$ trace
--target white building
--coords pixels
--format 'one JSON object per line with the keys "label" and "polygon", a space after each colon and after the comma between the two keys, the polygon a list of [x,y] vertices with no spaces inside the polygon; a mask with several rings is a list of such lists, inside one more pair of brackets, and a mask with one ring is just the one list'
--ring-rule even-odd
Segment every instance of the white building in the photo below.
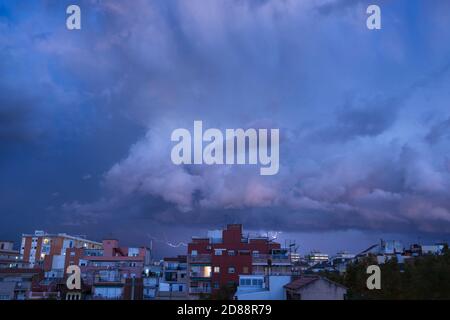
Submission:
{"label": "white building", "polygon": [[327,254],[316,251],[312,251],[307,257],[308,264],[311,266],[324,262],[328,262],[329,260],[329,255]]}
{"label": "white building", "polygon": [[286,300],[284,286],[291,281],[291,275],[272,275],[268,276],[258,275],[239,275],[239,285],[235,294],[235,300]]}

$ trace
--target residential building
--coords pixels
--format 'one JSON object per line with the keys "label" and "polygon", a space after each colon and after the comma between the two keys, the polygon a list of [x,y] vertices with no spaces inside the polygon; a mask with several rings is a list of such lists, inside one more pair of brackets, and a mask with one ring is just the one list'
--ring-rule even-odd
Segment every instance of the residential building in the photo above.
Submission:
{"label": "residential building", "polygon": [[234,297],[237,300],[286,300],[286,298],[284,286],[291,282],[291,275],[239,275],[239,285]]}
{"label": "residential building", "polygon": [[446,245],[445,243],[435,243],[437,244],[429,245],[422,245],[421,247],[421,251],[422,255],[432,254],[433,255],[438,255],[442,254]]}
{"label": "residential building", "polygon": [[314,276],[302,276],[283,286],[286,290],[286,296],[287,300],[344,300],[347,293],[347,288],[324,277]]}
{"label": "residential building", "polygon": [[1,241],[0,242],[0,269],[3,268],[24,268],[28,267],[28,263],[24,262],[21,258],[20,253],[18,250],[14,250],[14,242],[12,241],[7,241],[3,240]]}
{"label": "residential building", "polygon": [[402,242],[397,240],[381,240],[380,243],[380,252],[381,254],[390,255],[403,254],[404,250],[404,247]]}
{"label": "residential building", "polygon": [[350,263],[354,260],[355,256],[355,254],[351,254],[347,252],[343,251],[344,252],[339,252],[334,256],[331,259],[331,264],[334,269],[340,273],[345,273],[348,265]]}
{"label": "residential building", "polygon": [[92,295],[94,299],[126,299],[137,300],[143,298],[144,284],[142,277],[145,275],[146,266],[150,265],[150,250],[146,247],[123,247],[119,246],[119,241],[115,239],[107,239],[102,242],[103,249],[69,248],[66,251],[66,265],[80,265],[82,272],[82,278],[85,283],[92,286]]}
{"label": "residential building", "polygon": [[42,267],[44,271],[46,271],[48,277],[61,278],[64,276],[66,250],[74,248],[99,249],[102,249],[102,244],[98,242],[86,239],[84,236],[72,236],[64,233],[50,234],[43,231],[35,231],[35,234],[23,234],[22,239],[20,253],[23,261],[29,263],[30,267]]}
{"label": "residential building", "polygon": [[319,251],[311,251],[309,255],[306,256],[307,261],[310,266],[314,266],[316,264],[329,261],[329,255],[324,253],[322,253]]}
{"label": "residential building", "polygon": [[32,296],[33,289],[38,286],[39,282],[44,279],[44,274],[42,270],[36,269],[27,269],[9,268],[0,269],[0,300],[23,300],[30,299]]}
{"label": "residential building", "polygon": [[150,265],[145,267],[143,278],[143,300],[152,300],[156,298],[159,286],[163,273],[163,269],[162,264],[158,264],[154,263],[156,264]]}
{"label": "residential building", "polygon": [[294,252],[290,252],[289,254],[291,262],[294,263],[298,263],[302,260],[301,259],[300,253]]}
{"label": "residential building", "polygon": [[238,284],[239,279],[239,275],[246,275],[257,274],[261,275],[291,272],[291,264],[287,250],[281,249],[280,244],[275,242],[267,237],[258,237],[244,236],[241,224],[230,224],[223,230],[217,230],[208,232],[208,236],[204,238],[193,237],[191,243],[188,244],[188,258],[189,294],[216,294],[220,288],[226,286],[235,288]]}
{"label": "residential building", "polygon": [[175,257],[168,257],[164,258],[163,263],[163,276],[159,284],[157,298],[162,299],[187,299],[188,295],[188,286],[187,263],[187,257],[182,255]]}
{"label": "residential building", "polygon": [[306,273],[311,273],[330,272],[338,272],[338,270],[333,266],[331,262],[324,262],[317,263],[308,268],[305,272]]}

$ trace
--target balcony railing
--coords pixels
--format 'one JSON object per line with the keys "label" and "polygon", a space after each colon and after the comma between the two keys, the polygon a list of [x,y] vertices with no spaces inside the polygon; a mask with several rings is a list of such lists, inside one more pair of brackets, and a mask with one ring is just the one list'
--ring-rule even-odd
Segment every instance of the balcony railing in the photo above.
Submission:
{"label": "balcony railing", "polygon": [[190,274],[189,274],[191,278],[210,278],[211,276],[211,274],[210,273],[198,272],[190,272]]}
{"label": "balcony railing", "polygon": [[123,299],[122,296],[112,296],[112,297],[100,295],[95,295],[91,298],[94,300],[121,300]]}
{"label": "balcony railing", "polygon": [[203,254],[199,254],[201,255],[189,255],[188,258],[188,263],[210,263],[211,261],[211,255]]}
{"label": "balcony railing", "polygon": [[278,255],[260,254],[258,255],[254,255],[252,258],[252,263],[255,264],[269,264],[269,260],[271,261],[272,265],[278,265],[276,264],[286,265],[290,265],[291,261],[289,257],[288,256]]}
{"label": "balcony railing", "polygon": [[211,293],[211,287],[190,287],[189,289],[189,293],[195,294],[199,294],[203,293],[207,294]]}
{"label": "balcony railing", "polygon": [[94,284],[99,284],[118,283],[124,283],[126,279],[120,276],[96,276],[94,279]]}

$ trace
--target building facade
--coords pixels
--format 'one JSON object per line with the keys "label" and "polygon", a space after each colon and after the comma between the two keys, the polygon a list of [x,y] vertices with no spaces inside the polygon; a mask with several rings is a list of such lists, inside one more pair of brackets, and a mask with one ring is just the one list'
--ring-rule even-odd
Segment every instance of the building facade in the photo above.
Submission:
{"label": "building facade", "polygon": [[209,231],[207,237],[203,238],[192,238],[192,242],[188,244],[188,258],[189,294],[216,294],[222,287],[236,288],[239,280],[239,275],[245,275],[258,274],[262,275],[274,272],[290,271],[291,264],[287,251],[281,249],[280,244],[275,242],[267,237],[256,237],[244,236],[241,224],[230,224],[223,230]]}
{"label": "building facade", "polygon": [[20,253],[23,261],[29,263],[30,267],[42,267],[45,272],[51,272],[48,276],[61,277],[64,275],[66,250],[74,248],[98,249],[102,249],[102,243],[86,239],[84,236],[72,236],[64,233],[54,234],[50,234],[43,231],[35,231],[35,234],[23,234],[22,237]]}

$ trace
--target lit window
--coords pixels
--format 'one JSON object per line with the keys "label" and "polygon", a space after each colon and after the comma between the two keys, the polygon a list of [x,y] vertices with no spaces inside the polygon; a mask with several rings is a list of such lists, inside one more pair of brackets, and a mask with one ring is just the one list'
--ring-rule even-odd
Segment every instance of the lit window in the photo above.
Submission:
{"label": "lit window", "polygon": [[228,253],[229,256],[235,256],[235,251],[233,250],[229,250]]}
{"label": "lit window", "polygon": [[247,267],[243,267],[243,273],[245,274],[249,273],[249,268]]}
{"label": "lit window", "polygon": [[214,273],[220,273],[220,267],[219,266],[215,266],[214,269]]}
{"label": "lit window", "polygon": [[218,249],[215,250],[215,255],[217,256],[222,255],[222,250]]}
{"label": "lit window", "polygon": [[235,268],[233,267],[229,267],[228,270],[229,275],[230,274],[234,274],[235,272]]}

